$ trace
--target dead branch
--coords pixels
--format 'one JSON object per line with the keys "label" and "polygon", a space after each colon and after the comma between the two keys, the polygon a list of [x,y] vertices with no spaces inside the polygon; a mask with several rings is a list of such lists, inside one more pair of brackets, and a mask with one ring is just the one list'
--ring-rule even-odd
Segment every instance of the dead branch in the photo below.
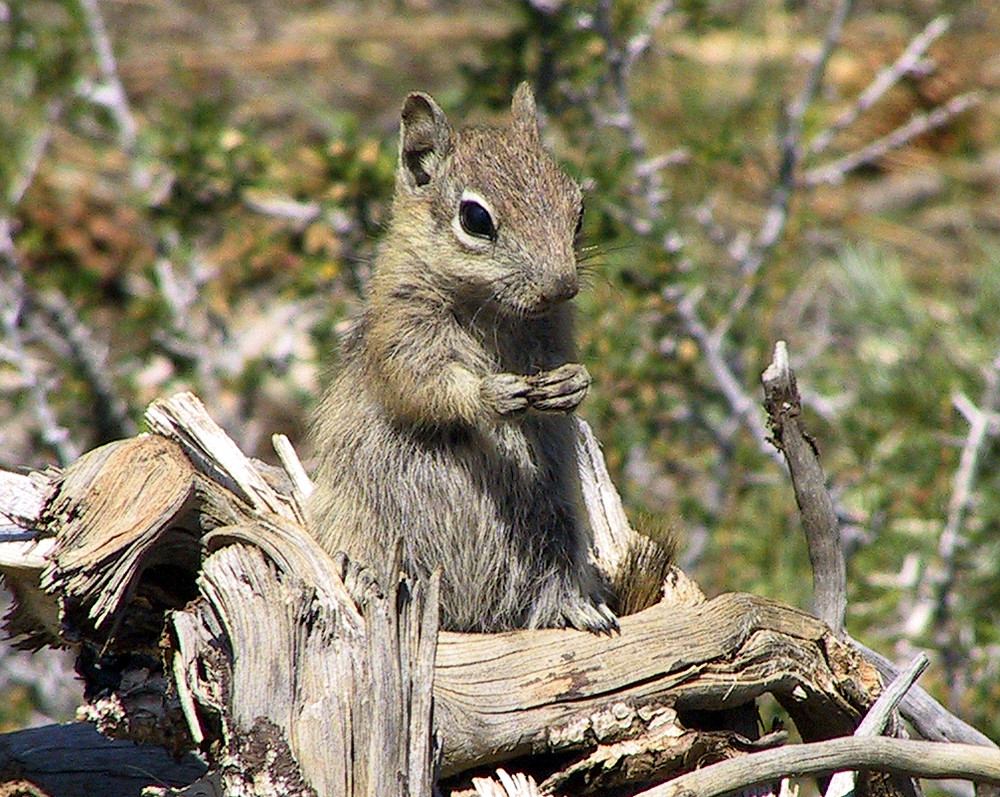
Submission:
{"label": "dead branch", "polygon": [[816,155],[824,152],[837,136],[849,128],[866,112],[876,105],[883,96],[905,76],[916,71],[929,47],[949,29],[951,20],[946,14],[935,18],[916,36],[912,39],[896,61],[881,70],[867,87],[860,94],[852,105],[839,116],[826,128],[817,133],[808,144],[807,154]]}
{"label": "dead branch", "polygon": [[29,306],[37,324],[42,324],[57,335],[64,342],[71,360],[78,368],[90,389],[94,402],[92,416],[100,438],[105,440],[131,436],[137,433],[137,426],[130,416],[128,405],[115,385],[112,376],[116,370],[112,367],[107,345],[98,341],[92,331],[82,320],[76,310],[63,294],[57,291],[49,291],[39,294],[33,292]]}
{"label": "dead branch", "polygon": [[[900,704],[900,712],[922,738],[932,741],[946,741],[993,747],[997,746],[992,740],[950,712],[921,687],[916,684],[906,694]],[[899,670],[888,658],[852,638],[851,642],[878,671],[884,681],[891,681],[899,675]]]}
{"label": "dead branch", "polygon": [[814,612],[838,634],[843,634],[847,603],[846,565],[840,538],[839,524],[826,485],[826,479],[819,462],[815,441],[805,432],[801,418],[801,404],[794,373],[789,366],[787,348],[783,340],[775,345],[774,359],[762,375],[765,394],[765,406],[774,444],[784,455],[788,465],[797,502],[801,515],[813,571],[814,595]]}
{"label": "dead branch", "polygon": [[87,28],[89,41],[93,50],[100,76],[100,84],[89,91],[89,100],[105,108],[114,120],[120,145],[128,156],[134,186],[142,190],[148,189],[152,183],[152,177],[147,170],[141,166],[136,151],[139,129],[128,102],[128,98],[119,74],[110,39],[97,0],[81,0],[80,5]]}
{"label": "dead branch", "polygon": [[[824,601],[837,611],[843,629],[843,610],[836,607],[846,605],[846,597],[840,597],[841,591],[846,596],[846,580],[842,582],[843,555],[839,548],[839,525],[828,496],[814,443],[801,428],[799,400],[793,372],[788,367],[787,347],[781,341],[776,345],[774,361],[764,373],[766,400],[776,441],[781,443],[787,455],[789,451],[795,452],[788,460],[813,562],[816,593],[829,588],[835,591]],[[899,710],[926,740],[951,741],[996,747],[991,740],[950,713],[919,686],[915,685],[905,694]],[[888,659],[852,639],[852,644],[876,667],[886,683],[899,677],[899,671]],[[815,557],[820,558],[818,571]],[[809,489],[800,489],[800,483]]]}
{"label": "dead branch", "polygon": [[979,783],[1000,784],[1000,751],[973,745],[949,744],[878,737],[866,739],[851,737],[810,744],[796,745],[728,760],[678,777],[664,784],[640,793],[637,797],[681,797],[695,793],[701,797],[716,797],[743,786],[786,776],[828,775],[848,768],[873,769],[901,775],[935,779],[962,778]]}
{"label": "dead branch", "polygon": [[[28,294],[15,241],[12,214],[0,214],[0,308],[0,324],[6,344],[1,356],[12,364],[21,377],[22,387],[26,391],[44,443],[52,448],[63,465],[72,461],[80,454],[67,430],[59,424],[48,399],[48,388],[28,352],[22,329],[24,325],[24,312]],[[53,100],[46,106],[45,121],[41,130],[34,138],[25,158],[13,175],[5,195],[7,207],[13,209],[17,208],[34,179],[50,142],[55,122],[62,112],[64,104],[61,100]]]}
{"label": "dead branch", "polygon": [[855,151],[841,157],[828,164],[810,169],[802,177],[801,181],[804,186],[814,186],[826,183],[836,184],[841,182],[852,172],[883,157],[890,152],[899,149],[917,137],[945,125],[955,117],[982,103],[983,97],[980,92],[970,91],[957,96],[931,111],[914,115],[910,120],[886,135]]}
{"label": "dead branch", "polygon": [[4,341],[2,356],[16,369],[21,381],[20,387],[26,392],[43,443],[54,451],[60,464],[68,464],[79,456],[80,450],[72,439],[68,429],[60,423],[49,399],[50,389],[46,377],[35,358],[29,352],[23,329],[27,289],[17,261],[18,255],[12,239],[9,219],[0,216],[0,328]]}
{"label": "dead branch", "polygon": [[903,697],[915,683],[919,676],[928,667],[929,659],[925,653],[921,653],[888,685],[868,712],[855,731],[854,736],[877,736],[883,733],[890,721],[892,713]]}
{"label": "dead branch", "polygon": [[906,634],[912,638],[924,634],[932,626],[940,645],[949,644],[945,627],[949,611],[950,597],[955,587],[957,555],[965,543],[964,536],[965,519],[974,497],[974,487],[984,447],[990,437],[997,434],[996,423],[997,411],[1000,406],[1000,352],[984,370],[984,388],[978,407],[959,393],[953,403],[963,414],[969,426],[952,483],[952,493],[949,501],[946,519],[938,543],[938,560],[927,568],[917,588],[917,598],[906,622]]}
{"label": "dead branch", "polygon": [[712,333],[700,316],[698,305],[704,291],[695,289],[680,297],[676,308],[687,332],[700,345],[702,355],[719,389],[725,397],[733,414],[751,433],[753,439],[764,455],[781,465],[781,455],[765,443],[768,437],[766,428],[757,411],[757,404],[746,391],[725,356],[721,338]]}
{"label": "dead branch", "polygon": [[[896,708],[906,693],[929,664],[929,660],[926,654],[920,653],[903,672],[888,685],[859,724],[854,733],[853,737],[875,737],[881,735],[891,723]],[[824,797],[848,797],[854,793],[856,786],[856,771],[846,771],[835,774],[830,780],[825,791]]]}

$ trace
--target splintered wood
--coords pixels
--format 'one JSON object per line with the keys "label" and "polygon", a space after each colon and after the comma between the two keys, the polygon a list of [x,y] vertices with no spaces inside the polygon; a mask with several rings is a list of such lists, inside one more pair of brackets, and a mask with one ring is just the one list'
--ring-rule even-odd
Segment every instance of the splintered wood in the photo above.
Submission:
{"label": "splintered wood", "polygon": [[197,474],[179,446],[159,436],[145,436],[106,445],[85,455],[55,483],[55,493],[41,514],[42,528],[57,538],[51,565],[44,570],[41,585],[44,591],[61,594],[64,600],[81,604],[97,630],[113,619],[126,593],[135,586],[140,567],[148,567],[156,561],[186,562],[187,570],[197,566],[199,556],[197,519],[189,511]]}
{"label": "splintered wood", "polygon": [[225,752],[221,776],[228,793],[290,795],[335,794],[394,794],[403,775],[415,794],[431,794],[433,770],[431,691],[435,636],[437,631],[436,581],[412,590],[405,580],[385,596],[367,595],[362,618],[353,604],[344,604],[346,590],[330,595],[289,573],[282,573],[253,546],[237,544],[219,550],[206,560],[199,583],[204,600],[194,608],[172,615],[170,654],[174,676],[189,727],[199,745],[216,732]]}

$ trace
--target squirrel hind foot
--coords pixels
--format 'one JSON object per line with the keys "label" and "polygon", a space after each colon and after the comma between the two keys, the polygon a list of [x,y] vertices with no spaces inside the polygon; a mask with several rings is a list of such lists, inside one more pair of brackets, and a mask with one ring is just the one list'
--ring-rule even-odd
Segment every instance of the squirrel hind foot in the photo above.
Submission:
{"label": "squirrel hind foot", "polygon": [[592,600],[581,596],[570,600],[562,609],[561,614],[566,626],[600,635],[611,635],[621,632],[617,617],[605,602]]}

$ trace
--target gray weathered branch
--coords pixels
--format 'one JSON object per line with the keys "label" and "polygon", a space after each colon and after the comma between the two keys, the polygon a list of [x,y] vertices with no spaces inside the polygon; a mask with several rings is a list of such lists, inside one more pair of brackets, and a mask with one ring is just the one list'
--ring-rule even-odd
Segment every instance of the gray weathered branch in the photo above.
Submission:
{"label": "gray weathered branch", "polygon": [[[814,443],[802,429],[800,417],[801,410],[793,373],[788,365],[787,347],[780,341],[776,346],[774,361],[764,373],[766,401],[775,431],[775,442],[781,444],[783,450],[795,452],[788,460],[813,562],[816,599],[826,605],[832,619],[839,618],[843,630],[843,609],[846,605],[846,577],[843,570],[843,554],[839,547],[839,525],[827,492]],[[914,685],[903,698],[899,710],[926,740],[959,742],[996,747],[990,739],[949,712],[918,685]],[[893,681],[900,673],[887,658],[853,640],[852,644],[877,668],[885,682]]]}
{"label": "gray weathered branch", "polygon": [[876,770],[902,775],[936,779],[961,778],[976,782],[1000,785],[1000,751],[973,745],[953,744],[898,739],[850,737],[809,744],[795,745],[732,759],[678,777],[664,784],[640,793],[637,797],[680,797],[695,794],[701,797],[714,797],[730,792],[739,787],[787,776],[827,775],[849,768]]}
{"label": "gray weathered branch", "polygon": [[802,408],[794,373],[790,368],[786,343],[780,341],[775,345],[774,359],[762,375],[768,421],[772,434],[772,441],[786,458],[807,541],[813,572],[815,614],[839,634],[844,633],[847,602],[846,565],[841,543],[839,524],[819,461],[815,441],[805,432],[801,418]]}

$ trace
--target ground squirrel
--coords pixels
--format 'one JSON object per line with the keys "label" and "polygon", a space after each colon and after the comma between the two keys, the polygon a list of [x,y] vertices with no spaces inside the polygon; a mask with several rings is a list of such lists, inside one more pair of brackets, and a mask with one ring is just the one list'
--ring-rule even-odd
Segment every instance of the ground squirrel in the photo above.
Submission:
{"label": "ground squirrel", "polygon": [[342,550],[384,578],[397,549],[401,547],[404,567],[420,576],[442,568],[441,617],[443,628],[473,631],[570,626],[602,633],[618,626],[605,602],[601,580],[588,558],[589,530],[580,498],[572,411],[586,395],[591,378],[576,358],[570,304],[579,287],[575,242],[582,217],[582,191],[542,147],[532,90],[523,83],[515,93],[505,126],[453,129],[434,100],[424,93],[409,94],[402,108],[397,179],[390,224],[376,259],[366,309],[345,339],[341,366],[317,412],[313,437],[319,461],[310,511],[319,541],[328,551]]}

